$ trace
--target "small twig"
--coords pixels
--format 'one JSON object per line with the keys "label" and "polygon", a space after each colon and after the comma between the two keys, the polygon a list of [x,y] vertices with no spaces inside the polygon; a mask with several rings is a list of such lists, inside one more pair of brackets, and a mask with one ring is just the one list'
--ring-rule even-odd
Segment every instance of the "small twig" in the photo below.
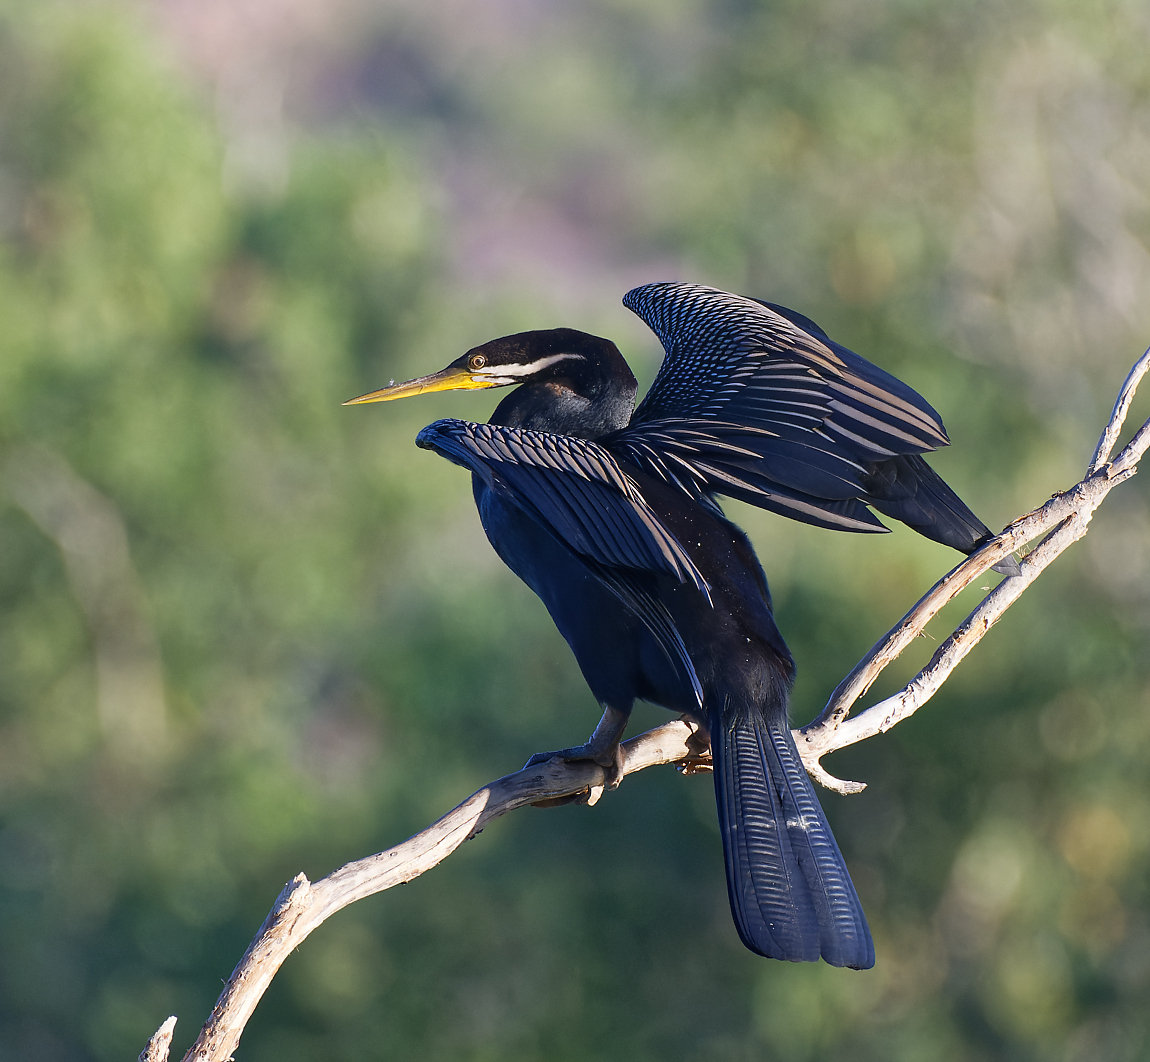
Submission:
{"label": "small twig", "polygon": [[166,1062],[177,1021],[176,1016],[170,1016],[163,1023],[156,1032],[149,1040],[145,1048],[138,1057],[138,1062]]}
{"label": "small twig", "polygon": [[[1137,386],[1150,367],[1149,349],[1129,373],[1083,481],[1020,519],[945,576],[867,654],[837,688],[819,717],[794,734],[809,775],[824,786],[844,793],[859,792],[865,785],[834,778],[820,765],[822,756],[890,729],[929,700],[961,660],[1054,558],[1085,534],[1094,512],[1112,488],[1136,473],[1138,462],[1150,446],[1150,421],[1146,422],[1114,460],[1106,463],[1118,439]],[[590,761],[565,762],[556,759],[502,778],[482,788],[434,824],[394,848],[346,865],[313,885],[302,873],[285,886],[256,937],[234,971],[211,1016],[182,1062],[225,1062],[232,1056],[248,1019],[284,960],[323,921],[349,904],[420,876],[498,817],[526,804],[557,803],[571,797],[593,805],[605,789],[605,771]],[[1022,562],[1020,575],[1003,580],[938,648],[928,665],[901,691],[849,719],[849,711],[891,661],[898,657],[947,603],[1000,560],[1045,533],[1046,537]],[[662,763],[677,763],[685,774],[707,769],[709,759],[693,724],[677,720],[625,742],[624,775]],[[159,1029],[140,1056],[140,1062],[167,1062],[176,1018],[170,1017]]]}
{"label": "small twig", "polygon": [[1108,459],[1119,437],[1132,400],[1143,377],[1150,368],[1150,349],[1147,349],[1134,365],[1121,387],[1110,419],[1103,432],[1087,470],[1088,477],[1097,472]]}

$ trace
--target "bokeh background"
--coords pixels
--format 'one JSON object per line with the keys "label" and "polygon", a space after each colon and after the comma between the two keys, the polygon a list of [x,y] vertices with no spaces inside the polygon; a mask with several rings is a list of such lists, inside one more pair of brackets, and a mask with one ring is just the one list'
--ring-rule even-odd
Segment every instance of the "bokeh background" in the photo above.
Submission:
{"label": "bokeh background", "polygon": [[[708,283],[790,305],[930,397],[955,441],[935,466],[994,528],[1079,478],[1125,372],[1150,338],[1150,10],[1142,0],[301,0],[0,0],[0,1060],[128,1060],[170,1012],[182,1053],[281,886],[397,842],[533,752],[583,740],[599,713],[540,604],[499,563],[481,535],[464,473],[412,444],[418,427],[441,416],[487,417],[489,396],[441,395],[391,406],[341,409],[345,398],[437,367],[492,336],[561,324],[616,338],[645,383],[659,364],[655,339],[618,304],[628,286],[661,278]],[[247,1030],[240,1062],[343,1060],[1120,1060],[1150,1058],[1150,506],[1137,479],[1108,500],[1088,537],[1042,577],[924,711],[889,735],[836,755],[831,770],[870,783],[861,797],[823,797],[875,930],[878,964],[868,973],[766,962],[741,948],[728,913],[709,779],[658,769],[635,777],[597,807],[516,812],[413,885],[358,904],[329,922],[290,959]],[[956,556],[900,527],[887,537],[834,535],[732,505],[759,548],[800,673],[792,713],[799,722]],[[930,639],[874,692],[887,693],[934,649]],[[938,638],[978,597],[972,590],[933,631]]]}

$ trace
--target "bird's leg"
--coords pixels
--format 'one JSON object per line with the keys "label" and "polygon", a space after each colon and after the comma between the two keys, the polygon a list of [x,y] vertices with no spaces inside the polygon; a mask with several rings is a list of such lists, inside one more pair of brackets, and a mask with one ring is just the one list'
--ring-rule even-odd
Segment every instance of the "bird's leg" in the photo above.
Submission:
{"label": "bird's leg", "polygon": [[589,759],[606,769],[606,788],[612,790],[618,787],[623,775],[624,755],[620,740],[629,719],[629,714],[607,704],[601,719],[590,738],[584,745],[533,755],[524,767],[528,767],[547,762],[557,757],[565,761]]}

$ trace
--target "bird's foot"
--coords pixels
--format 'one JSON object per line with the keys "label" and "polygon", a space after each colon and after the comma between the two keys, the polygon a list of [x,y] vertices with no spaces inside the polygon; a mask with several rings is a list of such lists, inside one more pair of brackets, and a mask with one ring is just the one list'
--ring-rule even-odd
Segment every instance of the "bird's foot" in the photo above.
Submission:
{"label": "bird's foot", "polygon": [[687,715],[683,715],[680,719],[692,729],[691,735],[687,738],[686,745],[689,751],[689,755],[675,764],[677,770],[684,775],[688,775],[713,771],[713,761],[709,733],[698,721]]}
{"label": "bird's foot", "polygon": [[557,760],[568,762],[589,760],[605,768],[605,779],[603,785],[594,785],[580,792],[534,802],[533,807],[554,807],[569,804],[583,804],[594,806],[606,790],[615,790],[622,780],[624,756],[621,744],[616,744],[615,753],[609,763],[604,763],[603,752],[589,742],[585,745],[549,752],[535,754],[525,764],[524,769]]}
{"label": "bird's foot", "polygon": [[625,755],[620,740],[629,716],[629,710],[623,711],[608,705],[592,736],[585,744],[556,751],[536,754],[528,760],[524,769],[557,759],[566,762],[584,760],[591,760],[606,770],[603,785],[592,786],[587,792],[540,802],[534,806],[554,806],[558,804],[576,802],[594,805],[605,790],[614,790],[620,785],[624,772]]}
{"label": "bird's foot", "polygon": [[605,769],[604,789],[611,790],[618,788],[624,773],[625,754],[621,745],[617,740],[614,745],[606,748],[593,742],[560,750],[535,754],[524,764],[524,769],[557,759],[566,762],[590,760]]}

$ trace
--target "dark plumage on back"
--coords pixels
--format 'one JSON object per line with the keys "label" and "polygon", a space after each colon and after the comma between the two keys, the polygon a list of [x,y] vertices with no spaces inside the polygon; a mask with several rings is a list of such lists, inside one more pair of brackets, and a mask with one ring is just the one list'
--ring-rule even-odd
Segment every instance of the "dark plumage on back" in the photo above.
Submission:
{"label": "dark plumage on back", "polygon": [[774,622],[766,578],[745,535],[724,517],[716,496],[736,497],[811,524],[851,531],[886,531],[870,508],[904,521],[921,533],[969,552],[990,533],[920,456],[948,441],[938,414],[913,390],[833,341],[809,319],[784,308],[702,287],[656,283],[629,292],[623,301],[652,327],[665,346],[666,359],[644,401],[634,410],[635,379],[612,342],[566,328],[522,333],[478,346],[437,373],[354,400],[377,401],[439,390],[515,386],[487,424],[441,419],[419,433],[418,443],[469,469],[483,526],[498,555],[541,597],[605,713],[591,740],[557,755],[597,760],[616,783],[621,774],[619,740],[635,699],[647,700],[693,718],[710,736],[729,897],[738,935],[750,949],[769,957],[864,968],[874,964],[873,944],[854,887],[795,747],[786,711],[794,664]]}

